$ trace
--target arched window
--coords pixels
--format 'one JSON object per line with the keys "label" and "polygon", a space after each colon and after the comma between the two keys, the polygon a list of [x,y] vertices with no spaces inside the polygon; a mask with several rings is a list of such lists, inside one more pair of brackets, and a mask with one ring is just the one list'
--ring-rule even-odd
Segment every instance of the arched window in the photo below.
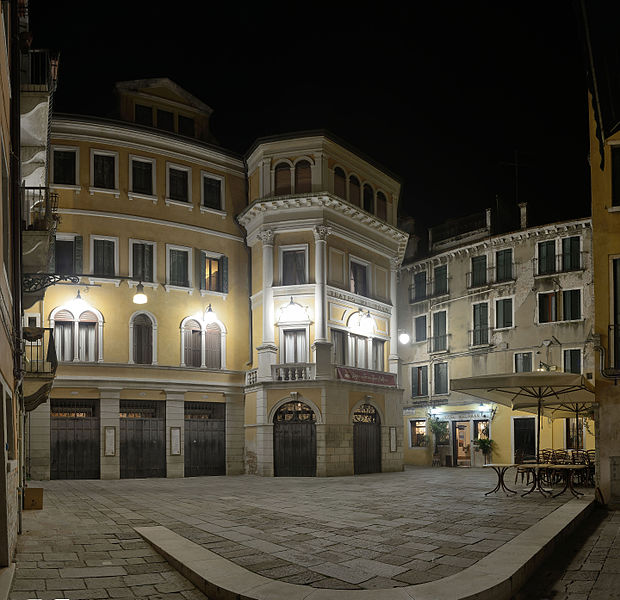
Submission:
{"label": "arched window", "polygon": [[305,160],[301,160],[295,166],[295,194],[306,193],[311,193],[311,166],[309,162]]}
{"label": "arched window", "polygon": [[150,317],[144,313],[140,313],[133,318],[133,362],[137,364],[153,364],[153,324]]}
{"label": "arched window", "polygon": [[346,179],[345,172],[340,167],[336,167],[334,171],[334,194],[342,199],[346,199]]}
{"label": "arched window", "polygon": [[387,201],[386,197],[382,192],[378,192],[376,198],[376,216],[381,219],[387,220]]}
{"label": "arched window", "polygon": [[200,367],[202,363],[201,356],[202,352],[201,351],[201,325],[195,320],[188,320],[183,327],[184,345],[184,364],[187,366]]}
{"label": "arched window", "polygon": [[55,314],[54,335],[56,351],[58,361],[72,361],[74,357],[73,346],[74,316],[67,310],[60,310]]}
{"label": "arched window", "polygon": [[102,318],[92,310],[84,310],[76,320],[73,313],[66,309],[61,309],[53,312],[50,319],[53,323],[56,352],[59,361],[69,361],[96,362],[101,360],[101,340]]}
{"label": "arched window", "polygon": [[370,213],[374,213],[374,194],[372,189],[370,185],[365,184],[363,190],[363,206],[364,210]]}
{"label": "arched window", "polygon": [[78,360],[84,362],[94,362],[98,360],[97,341],[97,329],[98,317],[91,311],[85,311],[80,316],[78,324]]}
{"label": "arched window", "polygon": [[349,180],[349,201],[356,206],[360,206],[360,199],[361,201],[360,192],[361,192],[360,187],[360,182],[355,176],[351,176]]}
{"label": "arched window", "polygon": [[221,368],[221,330],[217,324],[214,323],[207,325],[205,336],[205,366],[208,368],[217,369]]}
{"label": "arched window", "polygon": [[287,195],[291,193],[291,179],[290,166],[286,163],[279,163],[275,168],[275,195]]}

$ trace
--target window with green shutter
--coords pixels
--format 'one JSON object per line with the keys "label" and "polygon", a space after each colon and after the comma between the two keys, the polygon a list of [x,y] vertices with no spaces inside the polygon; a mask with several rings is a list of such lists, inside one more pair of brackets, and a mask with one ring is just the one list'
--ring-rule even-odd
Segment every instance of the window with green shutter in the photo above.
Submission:
{"label": "window with green shutter", "polygon": [[412,387],[412,397],[428,396],[428,365],[424,365],[413,367],[411,371]]}
{"label": "window with green shutter", "polygon": [[563,290],[563,320],[577,320],[581,319],[581,297],[580,290]]}
{"label": "window with green shutter", "polygon": [[168,284],[181,287],[189,287],[189,255],[187,250],[173,249],[169,249],[169,268],[170,280]]}
{"label": "window with green shutter", "polygon": [[579,270],[581,268],[580,237],[578,236],[567,237],[562,239],[562,270],[565,271]]}
{"label": "window with green shutter", "polygon": [[153,244],[138,242],[132,242],[132,277],[136,280],[146,282],[153,282]]}
{"label": "window with green shutter", "polygon": [[503,299],[496,300],[496,329],[507,328],[512,327],[513,323],[512,310],[512,298],[507,298]]}
{"label": "window with green shutter", "polygon": [[101,277],[113,277],[115,274],[115,243],[113,240],[99,239],[93,239],[93,275]]}
{"label": "window with green shutter", "polygon": [[513,278],[512,249],[507,249],[496,252],[496,282],[500,282],[511,281]]}
{"label": "window with green shutter", "polygon": [[434,369],[434,388],[435,394],[447,394],[449,390],[448,383],[448,365],[447,361],[442,363],[436,363],[433,365]]}
{"label": "window with green shutter", "polygon": [[549,240],[551,241],[539,242],[538,245],[538,268],[537,273],[538,275],[551,274],[556,272],[556,261],[555,240]]}
{"label": "window with green shutter", "polygon": [[218,256],[213,256],[201,250],[199,256],[199,265],[200,289],[202,290],[223,293],[228,293],[228,258],[222,255]]}

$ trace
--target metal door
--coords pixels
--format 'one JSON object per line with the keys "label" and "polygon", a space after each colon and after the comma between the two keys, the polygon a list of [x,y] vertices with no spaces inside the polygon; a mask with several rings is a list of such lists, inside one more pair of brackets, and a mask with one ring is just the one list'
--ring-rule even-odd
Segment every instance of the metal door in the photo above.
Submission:
{"label": "metal door", "polygon": [[364,404],[358,408],[354,414],[353,421],[354,459],[354,474],[360,474],[381,472],[381,427],[379,414],[375,408],[369,404]]}
{"label": "metal door", "polygon": [[536,447],[535,418],[523,417],[523,418],[513,418],[514,444],[514,452],[516,458],[525,459],[532,459],[536,457]]}
{"label": "metal door", "polygon": [[127,478],[166,477],[164,402],[125,400],[120,400],[120,478]]}
{"label": "metal door", "polygon": [[98,479],[100,475],[100,433],[99,400],[75,400],[53,399],[50,402],[50,450],[51,460],[50,479]]}
{"label": "metal door", "polygon": [[316,416],[310,407],[301,402],[294,401],[285,404],[279,408],[274,418],[274,475],[282,477],[311,477],[316,476]]}
{"label": "metal door", "polygon": [[185,455],[184,461],[185,465],[185,476],[226,475],[225,428],[225,404],[221,403],[193,402],[185,402],[185,441],[184,445]]}

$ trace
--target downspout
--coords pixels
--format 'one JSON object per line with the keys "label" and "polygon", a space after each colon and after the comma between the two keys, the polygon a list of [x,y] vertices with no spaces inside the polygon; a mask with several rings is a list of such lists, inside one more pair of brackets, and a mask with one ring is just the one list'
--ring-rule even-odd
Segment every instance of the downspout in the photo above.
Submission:
{"label": "downspout", "polygon": [[[600,356],[599,365],[599,371],[602,378],[609,380],[613,380],[615,385],[617,385],[620,375],[620,371],[614,370],[609,370],[605,368],[606,362],[606,351],[604,347],[600,344],[593,347],[594,351],[598,351]],[[614,372],[614,375],[610,374],[610,371]]]}
{"label": "downspout", "polygon": [[[13,351],[15,392],[18,402],[17,410],[21,420],[23,412],[23,399],[22,384],[23,376],[21,346],[22,340],[22,281],[21,277],[22,235],[22,204],[20,190],[20,149],[21,145],[20,134],[21,53],[20,46],[18,4],[16,0],[10,0],[10,69],[11,89],[10,112],[10,181],[12,244],[13,330]],[[23,470],[20,467],[18,477],[18,533],[22,533],[22,505],[24,481]],[[19,465],[23,464],[22,456],[23,450],[23,437],[19,445]]]}

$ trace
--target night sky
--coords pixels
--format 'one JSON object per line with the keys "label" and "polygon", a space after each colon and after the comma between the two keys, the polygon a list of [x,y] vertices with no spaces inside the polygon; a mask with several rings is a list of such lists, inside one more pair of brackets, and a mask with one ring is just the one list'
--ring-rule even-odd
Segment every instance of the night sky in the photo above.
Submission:
{"label": "night sky", "polygon": [[355,2],[288,2],[188,2],[157,4],[151,1],[73,2],[30,0],[33,46],[61,51],[55,111],[115,117],[113,90],[114,81],[167,76],[213,108],[212,131],[222,146],[243,154],[257,137],[325,127],[402,178],[403,188],[400,212],[414,217],[419,228],[491,207],[506,211],[515,204],[515,152],[519,162],[518,201],[527,201],[532,224],[589,215],[588,144],[585,70],[574,6],[569,0],[438,2]]}

